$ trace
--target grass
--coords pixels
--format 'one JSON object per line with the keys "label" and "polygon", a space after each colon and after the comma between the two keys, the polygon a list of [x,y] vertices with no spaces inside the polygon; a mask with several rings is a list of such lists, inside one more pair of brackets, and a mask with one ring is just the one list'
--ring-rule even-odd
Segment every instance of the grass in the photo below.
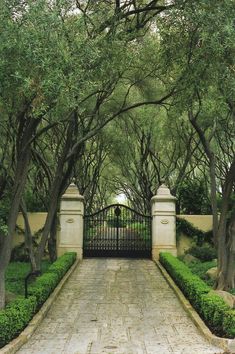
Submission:
{"label": "grass", "polygon": [[[31,270],[30,263],[22,262],[11,262],[8,266],[6,273],[6,291],[13,293],[17,295],[24,295],[24,280],[27,275]],[[49,261],[45,260],[42,263],[42,273],[44,273],[50,265],[51,264]]]}

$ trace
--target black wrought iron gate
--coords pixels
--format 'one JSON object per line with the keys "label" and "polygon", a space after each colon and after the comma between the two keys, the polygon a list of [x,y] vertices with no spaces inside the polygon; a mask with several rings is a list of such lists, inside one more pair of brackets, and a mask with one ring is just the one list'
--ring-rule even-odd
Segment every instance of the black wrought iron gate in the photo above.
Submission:
{"label": "black wrought iron gate", "polygon": [[84,232],[83,253],[85,257],[133,257],[150,258],[152,245],[151,234],[151,216],[143,215],[124,205],[118,204],[113,204],[93,214],[84,216]]}

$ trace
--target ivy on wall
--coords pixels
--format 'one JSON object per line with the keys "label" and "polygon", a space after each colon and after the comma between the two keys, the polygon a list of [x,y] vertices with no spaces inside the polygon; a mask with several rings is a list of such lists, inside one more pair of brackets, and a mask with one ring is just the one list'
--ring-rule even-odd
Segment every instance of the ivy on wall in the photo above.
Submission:
{"label": "ivy on wall", "polygon": [[197,245],[200,246],[205,242],[213,243],[212,241],[213,237],[212,230],[205,232],[194,226],[193,224],[186,220],[178,217],[176,217],[176,232],[177,242],[179,239],[179,237],[182,233],[191,238],[194,239]]}

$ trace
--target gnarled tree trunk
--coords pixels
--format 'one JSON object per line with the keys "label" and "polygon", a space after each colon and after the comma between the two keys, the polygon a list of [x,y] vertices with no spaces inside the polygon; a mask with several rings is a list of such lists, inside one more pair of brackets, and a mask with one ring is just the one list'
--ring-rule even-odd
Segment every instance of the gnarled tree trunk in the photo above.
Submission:
{"label": "gnarled tree trunk", "polygon": [[28,119],[23,116],[18,118],[21,119],[19,126],[19,139],[17,147],[17,159],[15,173],[14,178],[14,182],[11,195],[11,201],[10,205],[8,218],[7,222],[8,230],[8,235],[4,237],[1,244],[0,253],[0,308],[3,308],[5,305],[5,272],[7,267],[10,260],[12,246],[12,242],[16,226],[16,223],[23,192],[26,183],[31,154],[31,147],[29,143],[36,128],[40,121],[40,119]]}
{"label": "gnarled tree trunk", "polygon": [[22,198],[21,205],[21,209],[24,221],[25,229],[25,247],[28,253],[31,265],[31,270],[34,271],[36,270],[36,263],[33,246],[33,238],[30,225],[29,223],[27,211],[25,203],[23,199]]}

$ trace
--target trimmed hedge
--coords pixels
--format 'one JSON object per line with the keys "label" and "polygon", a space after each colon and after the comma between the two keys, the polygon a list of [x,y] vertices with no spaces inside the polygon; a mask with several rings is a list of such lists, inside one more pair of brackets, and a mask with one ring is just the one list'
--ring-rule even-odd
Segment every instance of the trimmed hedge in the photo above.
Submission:
{"label": "trimmed hedge", "polygon": [[24,298],[15,300],[12,304],[7,306],[4,310],[0,311],[0,348],[6,344],[12,339],[17,336],[28,323],[31,319],[35,311],[37,303],[35,297],[31,297],[25,300]]}
{"label": "trimmed hedge", "polygon": [[38,277],[34,283],[30,285],[28,290],[29,296],[27,299],[23,298],[19,298],[8,305],[5,309],[0,311],[0,349],[19,334],[27,325],[35,313],[46,300],[62,278],[76,260],[76,253],[71,252],[65,254],[56,260],[42,276]]}
{"label": "trimmed hedge", "polygon": [[161,263],[169,273],[193,306],[197,311],[213,332],[219,335],[231,338],[235,338],[235,311],[230,309],[229,307],[220,296],[210,293],[211,289],[206,283],[197,276],[193,274],[187,266],[174,256],[168,253],[160,253],[160,261]]}
{"label": "trimmed hedge", "polygon": [[235,338],[235,312],[234,310],[230,310],[225,313],[223,323],[223,330],[224,330],[226,334],[227,332],[230,338]]}
{"label": "trimmed hedge", "polygon": [[76,253],[71,252],[65,254],[52,264],[42,276],[38,277],[34,283],[30,286],[28,290],[29,296],[35,296],[37,300],[37,306],[38,308],[44,303],[56,286],[60,280],[71,266],[74,262],[76,258]]}

